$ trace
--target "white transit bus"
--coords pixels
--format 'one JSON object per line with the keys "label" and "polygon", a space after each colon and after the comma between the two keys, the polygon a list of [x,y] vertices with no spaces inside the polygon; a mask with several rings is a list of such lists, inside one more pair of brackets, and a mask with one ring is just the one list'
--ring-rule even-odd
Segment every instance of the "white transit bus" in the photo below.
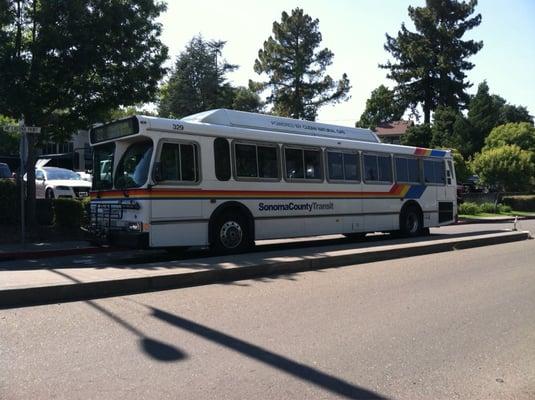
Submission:
{"label": "white transit bus", "polygon": [[254,240],[334,234],[358,237],[368,232],[397,231],[407,236],[416,236],[428,231],[429,227],[453,223],[457,214],[455,173],[450,152],[382,143],[371,130],[338,126],[245,112],[218,109],[197,114],[178,120],[141,116],[135,116],[95,127],[90,130],[90,141],[93,148],[93,189],[91,195],[91,229],[95,236],[110,242],[133,247],[174,247],[209,246],[223,252],[241,251],[254,244]]}

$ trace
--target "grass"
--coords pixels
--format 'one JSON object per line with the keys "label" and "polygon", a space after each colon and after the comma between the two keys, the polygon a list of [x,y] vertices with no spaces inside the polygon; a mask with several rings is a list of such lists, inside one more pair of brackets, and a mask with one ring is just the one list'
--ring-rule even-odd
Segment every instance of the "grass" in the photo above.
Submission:
{"label": "grass", "polygon": [[489,213],[467,214],[460,214],[459,217],[465,219],[477,219],[484,218],[507,217],[521,216],[530,217],[535,217],[535,212],[515,211],[510,211],[512,212],[500,213],[501,214],[495,213]]}

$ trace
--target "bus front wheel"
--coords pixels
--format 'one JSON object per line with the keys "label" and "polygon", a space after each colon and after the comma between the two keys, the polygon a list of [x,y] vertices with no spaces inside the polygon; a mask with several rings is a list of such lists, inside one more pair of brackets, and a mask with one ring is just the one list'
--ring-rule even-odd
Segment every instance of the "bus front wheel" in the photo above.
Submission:
{"label": "bus front wheel", "polygon": [[409,237],[413,237],[421,235],[423,231],[423,219],[421,211],[417,207],[413,206],[405,207],[400,216],[400,231],[403,236]]}
{"label": "bus front wheel", "polygon": [[212,240],[212,247],[216,252],[228,254],[231,253],[238,253],[252,247],[252,239],[248,227],[248,220],[239,213],[230,212],[232,213],[226,213],[217,219]]}

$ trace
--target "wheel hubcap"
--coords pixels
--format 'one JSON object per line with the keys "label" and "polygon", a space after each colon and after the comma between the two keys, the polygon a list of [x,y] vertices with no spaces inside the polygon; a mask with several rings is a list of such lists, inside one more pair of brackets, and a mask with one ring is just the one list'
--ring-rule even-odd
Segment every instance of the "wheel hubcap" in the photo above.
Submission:
{"label": "wheel hubcap", "polygon": [[225,247],[229,249],[236,248],[242,241],[243,235],[243,231],[241,227],[237,222],[233,221],[226,221],[222,226],[220,232],[220,238],[221,242]]}
{"label": "wheel hubcap", "polygon": [[419,223],[417,215],[413,213],[409,213],[407,216],[407,228],[408,232],[412,233],[416,233],[418,231],[419,227]]}

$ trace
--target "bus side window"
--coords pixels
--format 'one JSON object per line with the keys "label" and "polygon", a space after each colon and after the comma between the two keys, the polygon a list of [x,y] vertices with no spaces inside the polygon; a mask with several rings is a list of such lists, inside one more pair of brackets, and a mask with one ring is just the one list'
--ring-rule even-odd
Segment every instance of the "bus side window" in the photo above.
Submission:
{"label": "bus side window", "polygon": [[429,183],[433,184],[437,184],[444,185],[446,182],[445,176],[446,174],[445,169],[445,165],[443,160],[424,160],[424,181],[427,185]]}
{"label": "bus side window", "polygon": [[370,182],[392,182],[392,168],[391,159],[390,155],[386,155],[364,154],[363,158],[364,162],[364,171],[365,181]]}
{"label": "bus side window", "polygon": [[231,175],[230,156],[230,148],[227,139],[223,138],[216,138],[214,141],[214,158],[215,174],[217,179],[221,181],[228,181]]}
{"label": "bus side window", "polygon": [[189,144],[164,143],[162,147],[160,158],[161,166],[161,175],[163,181],[183,181],[192,182],[197,181],[198,173],[197,174],[196,151],[196,146]]}

